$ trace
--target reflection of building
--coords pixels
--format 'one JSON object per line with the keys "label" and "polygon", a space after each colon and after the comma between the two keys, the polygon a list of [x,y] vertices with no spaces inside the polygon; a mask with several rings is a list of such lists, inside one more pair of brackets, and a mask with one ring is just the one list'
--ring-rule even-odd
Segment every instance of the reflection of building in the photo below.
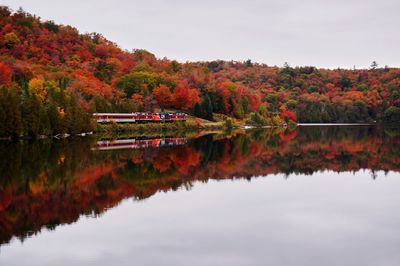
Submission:
{"label": "reflection of building", "polygon": [[183,145],[187,143],[186,138],[155,138],[151,139],[132,139],[110,140],[106,140],[98,141],[97,146],[93,149],[98,150],[103,150],[124,149],[134,149],[154,147],[156,148],[159,147],[170,146]]}

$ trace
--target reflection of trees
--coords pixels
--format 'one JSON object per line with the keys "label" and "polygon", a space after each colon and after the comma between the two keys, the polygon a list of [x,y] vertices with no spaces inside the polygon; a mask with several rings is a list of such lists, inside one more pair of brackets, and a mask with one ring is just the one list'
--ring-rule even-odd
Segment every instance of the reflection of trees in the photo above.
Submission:
{"label": "reflection of trees", "polygon": [[249,179],[255,176],[282,173],[289,178],[292,173],[312,174],[316,171],[356,171],[360,169],[371,169],[373,179],[377,170],[392,171],[400,171],[400,140],[399,136],[387,137],[384,133],[373,128],[358,127],[352,128],[324,127],[326,128],[300,128],[293,132],[278,130],[262,130],[226,137],[207,135],[190,141],[188,145],[158,149],[154,148],[137,150],[95,151],[90,149],[95,141],[88,139],[55,142],[43,141],[26,144],[5,142],[0,143],[0,153],[2,157],[0,164],[0,242],[8,242],[12,236],[24,237],[37,232],[44,226],[51,229],[62,223],[71,223],[77,220],[80,215],[97,215],[114,206],[126,197],[141,199],[149,197],[158,191],[175,190],[182,186],[189,190],[194,180],[206,182],[209,178],[220,179],[243,177]]}

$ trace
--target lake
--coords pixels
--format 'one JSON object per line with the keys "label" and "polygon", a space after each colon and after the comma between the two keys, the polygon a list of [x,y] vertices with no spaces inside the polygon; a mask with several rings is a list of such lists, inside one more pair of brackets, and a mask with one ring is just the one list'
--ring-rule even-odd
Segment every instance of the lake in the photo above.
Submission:
{"label": "lake", "polygon": [[46,140],[31,142],[0,142],[0,265],[255,265],[400,265],[400,223],[400,136],[396,130],[379,130],[373,126],[309,126],[290,131],[271,129],[236,132],[228,134],[208,134],[202,133],[178,136],[161,136],[114,139],[91,137],[54,141]]}

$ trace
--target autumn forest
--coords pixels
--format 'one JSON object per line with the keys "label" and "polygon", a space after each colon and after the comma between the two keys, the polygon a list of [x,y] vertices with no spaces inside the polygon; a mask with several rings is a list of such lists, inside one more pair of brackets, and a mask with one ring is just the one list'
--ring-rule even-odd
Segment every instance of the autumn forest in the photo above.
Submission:
{"label": "autumn forest", "polygon": [[255,63],[250,60],[244,62],[228,61],[192,62],[181,63],[165,58],[160,59],[148,51],[141,49],[126,51],[97,33],[83,34],[71,26],[59,25],[30,14],[20,9],[15,12],[6,7],[0,7],[0,137],[32,136],[93,131],[95,127],[90,115],[94,112],[126,112],[164,110],[182,110],[189,114],[213,121],[215,114],[223,114],[233,119],[242,120],[250,119],[260,124],[270,124],[277,120],[299,122],[383,122],[389,124],[400,123],[400,69],[380,66],[374,61],[369,69],[318,69],[312,66],[292,67],[287,63],[282,67]]}

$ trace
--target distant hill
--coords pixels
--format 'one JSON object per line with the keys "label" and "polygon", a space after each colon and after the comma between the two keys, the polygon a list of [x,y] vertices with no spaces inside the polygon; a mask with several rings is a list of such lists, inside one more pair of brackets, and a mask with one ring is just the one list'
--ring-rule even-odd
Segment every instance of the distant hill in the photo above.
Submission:
{"label": "distant hill", "polygon": [[267,123],[276,118],[306,122],[366,122],[377,120],[400,122],[400,68],[381,68],[374,62],[368,70],[319,69],[310,66],[293,68],[286,64],[283,68],[254,63],[249,60],[244,62],[222,61],[183,63],[166,59],[158,59],[151,53],[145,50],[124,51],[98,33],[81,34],[71,26],[58,25],[51,21],[45,21],[20,9],[14,13],[8,7],[0,7],[0,112],[0,136],[33,135],[88,130],[91,126],[89,113],[94,112],[126,112],[150,110],[156,107],[184,110],[200,117],[212,119],[212,113],[223,113],[240,119],[257,118],[260,123]]}

